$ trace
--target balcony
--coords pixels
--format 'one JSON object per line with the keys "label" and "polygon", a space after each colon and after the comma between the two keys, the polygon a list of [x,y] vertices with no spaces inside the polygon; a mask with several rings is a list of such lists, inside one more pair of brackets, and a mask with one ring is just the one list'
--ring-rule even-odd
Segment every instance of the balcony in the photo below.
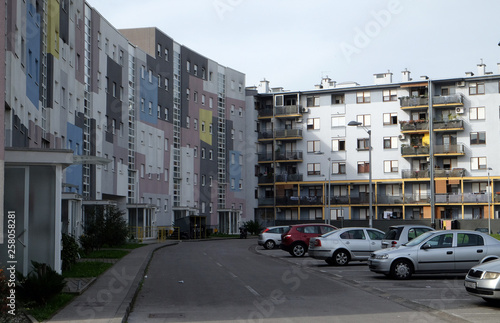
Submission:
{"label": "balcony", "polygon": [[258,139],[261,140],[272,140],[273,138],[273,131],[271,130],[265,130],[258,132]]}
{"label": "balcony", "polygon": [[284,152],[276,152],[275,156],[275,160],[278,161],[282,162],[285,161],[302,161],[303,157],[303,152],[301,151],[286,151]]}
{"label": "balcony", "polygon": [[292,139],[302,139],[302,129],[279,129],[275,131],[275,137],[277,140]]}
{"label": "balcony", "polygon": [[258,153],[258,162],[268,162],[273,160],[273,156],[272,152],[267,152],[265,153]]}
{"label": "balcony", "polygon": [[298,206],[299,202],[299,197],[293,196],[289,197],[277,197],[276,200],[276,205],[279,206],[285,206],[289,205],[294,206]]}
{"label": "balcony", "polygon": [[403,179],[408,178],[415,178],[413,179],[422,178],[428,178],[430,177],[429,170],[402,170],[402,177]]}
{"label": "balcony", "polygon": [[484,193],[464,193],[463,196],[463,202],[466,203],[488,203],[488,194]]}
{"label": "balcony", "polygon": [[464,144],[460,143],[453,145],[435,145],[434,148],[434,156],[441,155],[449,156],[450,155],[465,155],[465,148]]}
{"label": "balcony", "polygon": [[[368,204],[369,202],[369,194],[361,194],[358,196],[350,196],[350,204]],[[375,198],[373,198],[373,203],[375,203]]]}
{"label": "balcony", "polygon": [[270,184],[274,183],[274,178],[272,174],[268,175],[260,175],[258,178],[258,184]]}
{"label": "balcony", "polygon": [[296,117],[302,115],[301,110],[301,106],[297,105],[292,105],[288,106],[280,106],[276,107],[275,111],[275,117],[283,117],[292,116]]}
{"label": "balcony", "polygon": [[429,124],[428,120],[409,120],[407,121],[400,121],[400,128],[402,133],[422,133],[428,132],[429,128]]}
{"label": "balcony", "polygon": [[427,97],[400,97],[399,100],[400,100],[401,108],[404,109],[406,108],[427,107],[429,101]]}
{"label": "balcony", "polygon": [[268,197],[266,198],[259,198],[258,201],[258,205],[261,206],[273,206],[274,204],[274,198],[272,197]]}
{"label": "balcony", "polygon": [[273,116],[273,109],[271,106],[270,108],[266,108],[258,110],[258,118],[269,118]]}
{"label": "balcony", "polygon": [[436,169],[434,171],[434,177],[441,177],[439,178],[446,177],[462,177],[466,175],[466,173],[465,169],[461,168],[455,168],[450,170]]}
{"label": "balcony", "polygon": [[432,103],[433,107],[446,106],[458,106],[463,105],[463,96],[460,94],[452,94],[454,95],[442,96],[437,96],[432,98]]}
{"label": "balcony", "polygon": [[281,175],[276,175],[276,182],[294,182],[303,181],[303,174],[279,174]]}
{"label": "balcony", "polygon": [[463,120],[452,120],[444,121],[440,120],[442,121],[434,121],[433,126],[433,130],[442,132],[447,131],[457,131],[464,130],[464,124]]}
{"label": "balcony", "polygon": [[330,201],[331,206],[332,205],[339,204],[349,204],[349,197],[347,196],[333,196]]}
{"label": "balcony", "polygon": [[413,146],[401,146],[401,154],[403,157],[412,156],[429,156],[429,146],[420,146],[417,145]]}
{"label": "balcony", "polygon": [[435,203],[447,203],[445,204],[452,203],[461,203],[462,201],[462,194],[435,194]]}
{"label": "balcony", "polygon": [[429,194],[425,193],[422,193],[418,194],[405,194],[404,196],[404,200],[406,204],[426,204],[430,203],[430,198]]}
{"label": "balcony", "polygon": [[323,205],[323,198],[320,196],[302,196],[300,199],[300,205]]}
{"label": "balcony", "polygon": [[403,204],[404,202],[403,196],[395,196],[381,195],[377,195],[377,203],[380,204]]}

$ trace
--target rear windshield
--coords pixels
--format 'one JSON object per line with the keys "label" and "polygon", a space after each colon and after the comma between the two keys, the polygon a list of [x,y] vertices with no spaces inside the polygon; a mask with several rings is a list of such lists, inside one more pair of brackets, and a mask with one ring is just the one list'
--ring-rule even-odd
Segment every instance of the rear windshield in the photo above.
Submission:
{"label": "rear windshield", "polygon": [[395,227],[391,227],[388,232],[385,234],[384,239],[387,240],[398,240],[400,236],[402,230],[400,229],[402,228]]}

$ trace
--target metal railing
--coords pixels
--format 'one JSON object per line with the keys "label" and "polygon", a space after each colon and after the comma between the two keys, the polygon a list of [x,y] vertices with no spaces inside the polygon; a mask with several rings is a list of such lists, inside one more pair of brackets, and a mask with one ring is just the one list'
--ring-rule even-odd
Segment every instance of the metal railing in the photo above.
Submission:
{"label": "metal railing", "polygon": [[461,143],[456,143],[458,144],[450,145],[434,145],[434,154],[465,154],[465,145]]}

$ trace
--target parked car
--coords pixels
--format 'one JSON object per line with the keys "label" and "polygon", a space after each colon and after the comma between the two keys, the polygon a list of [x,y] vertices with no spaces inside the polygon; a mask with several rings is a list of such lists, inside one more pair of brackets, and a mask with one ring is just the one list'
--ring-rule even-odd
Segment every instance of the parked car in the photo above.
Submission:
{"label": "parked car", "polygon": [[313,258],[325,260],[330,265],[336,265],[341,266],[346,265],[351,261],[367,261],[373,251],[381,249],[381,241],[384,236],[384,232],[380,230],[371,228],[359,228],[351,227],[336,230],[321,236],[310,239],[308,254]]}
{"label": "parked car", "polygon": [[273,249],[281,244],[281,235],[290,227],[288,226],[272,226],[264,229],[258,236],[258,244],[262,246],[266,249]]}
{"label": "parked car", "polygon": [[409,242],[397,248],[389,248],[376,251],[370,256],[369,263],[370,270],[377,273],[382,273],[397,279],[409,279],[413,274],[426,273],[465,273],[475,265],[481,262],[500,258],[500,241],[486,234],[475,231],[463,230],[442,230],[438,231],[429,231],[421,235]]}
{"label": "parked car", "polygon": [[326,224],[312,223],[310,224],[302,224],[289,226],[288,230],[282,234],[282,241],[280,245],[280,248],[288,252],[295,257],[303,257],[308,250],[309,242],[310,238],[319,236],[329,232],[337,229],[336,227]]}
{"label": "parked car", "polygon": [[496,303],[500,303],[500,260],[494,260],[477,265],[471,268],[466,276],[464,284],[467,292],[471,295],[481,297],[487,302]]}
{"label": "parked car", "polygon": [[408,242],[422,234],[428,231],[433,231],[434,229],[430,227],[421,225],[396,225],[390,227],[386,233],[382,241],[382,248],[397,247]]}

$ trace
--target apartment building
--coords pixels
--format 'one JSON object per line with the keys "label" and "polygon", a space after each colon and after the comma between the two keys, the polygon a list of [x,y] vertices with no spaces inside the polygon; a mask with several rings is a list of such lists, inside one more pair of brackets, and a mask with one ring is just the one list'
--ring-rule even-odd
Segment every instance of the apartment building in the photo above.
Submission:
{"label": "apartment building", "polygon": [[[247,106],[254,105],[257,112],[258,153],[257,174],[258,178],[256,219],[265,223],[291,223],[299,221],[320,221],[365,220],[368,226],[372,204],[372,221],[401,220],[421,220],[450,228],[451,220],[498,219],[500,196],[499,176],[500,164],[495,147],[500,145],[499,127],[500,109],[500,73],[486,72],[486,66],[480,63],[476,73],[468,72],[462,77],[432,80],[425,76],[412,80],[409,71],[402,71],[400,82],[393,82],[393,73],[374,74],[374,85],[362,86],[353,82],[339,84],[327,77],[311,91],[286,91],[281,88],[271,88],[268,81],[264,81],[257,87],[249,88]],[[370,182],[372,197],[370,201]]]}
{"label": "apartment building", "polygon": [[[255,203],[254,192],[243,189],[254,177],[247,181],[249,153],[246,149],[249,140],[245,99],[245,75],[199,54],[177,42],[156,28],[118,30],[83,0],[8,0],[0,8],[0,16],[5,18],[7,30],[0,38],[1,45],[0,84],[4,108],[0,109],[2,121],[0,160],[5,160],[5,171],[0,163],[4,204],[2,224],[7,227],[7,215],[15,214],[16,224],[18,270],[26,274],[31,260],[45,263],[60,271],[61,233],[68,233],[77,238],[83,233],[86,216],[97,206],[115,205],[123,212],[133,236],[144,239],[156,239],[162,232],[181,231],[191,238],[203,237],[209,232],[236,233],[242,222],[253,218]],[[5,234],[0,244],[0,262],[5,263],[8,254]]]}

